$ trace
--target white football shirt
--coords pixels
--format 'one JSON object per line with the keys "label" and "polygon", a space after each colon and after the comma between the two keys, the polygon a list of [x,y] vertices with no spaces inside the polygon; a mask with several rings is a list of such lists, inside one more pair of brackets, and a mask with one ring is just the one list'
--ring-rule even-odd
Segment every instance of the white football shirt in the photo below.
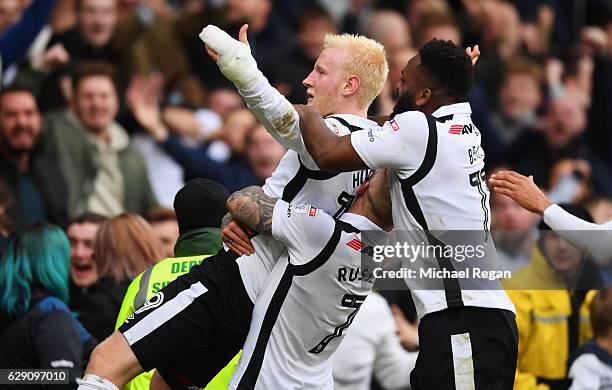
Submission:
{"label": "white football shirt", "polygon": [[[471,120],[471,108],[468,102],[440,107],[432,116],[416,111],[400,113],[381,127],[376,127],[350,134],[352,145],[367,166],[373,169],[390,168],[389,183],[391,189],[394,229],[414,232],[414,243],[418,243],[424,236],[422,231],[483,231],[483,237],[488,236],[490,227],[489,191],[485,183],[484,152],[481,147],[481,134]],[[419,318],[429,313],[456,306],[473,306],[506,309],[514,312],[514,306],[502,289],[462,290],[457,279],[451,279],[445,290],[414,289],[413,280],[406,279],[414,298]]]}
{"label": "white football shirt", "polygon": [[373,285],[374,279],[371,272],[361,269],[362,251],[367,250],[361,240],[361,231],[378,231],[379,237],[373,237],[371,232],[367,240],[383,243],[388,235],[365,217],[345,212],[338,221],[312,205],[293,206],[281,199],[275,205],[272,223],[272,236],[287,246],[288,256],[281,257],[274,267],[255,305],[249,334],[245,343],[240,361],[230,383],[230,389],[333,389],[331,357],[346,334],[360,307]]}
{"label": "white football shirt", "polygon": [[[311,204],[336,217],[343,213],[353,201],[355,190],[369,178],[372,172],[368,169],[353,172],[337,173],[330,173],[318,170],[308,153],[304,150],[300,154],[292,150],[288,150],[271,176],[262,187],[265,194],[295,204]],[[245,287],[251,299],[255,301],[274,265],[283,252],[284,246],[270,237],[258,235],[251,240],[255,251],[252,256],[242,256],[237,260]],[[335,115],[325,118],[330,130],[339,135],[346,135],[366,127],[376,126],[376,123],[365,118],[352,115]]]}

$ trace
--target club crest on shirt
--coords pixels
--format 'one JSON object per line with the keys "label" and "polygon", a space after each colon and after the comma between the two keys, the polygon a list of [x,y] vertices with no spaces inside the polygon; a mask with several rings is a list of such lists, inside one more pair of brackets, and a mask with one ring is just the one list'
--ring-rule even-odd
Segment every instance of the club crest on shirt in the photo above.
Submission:
{"label": "club crest on shirt", "polygon": [[143,304],[144,305],[137,310],[136,310],[134,314],[139,314],[145,311],[155,308],[159,306],[163,303],[164,298],[164,294],[160,291],[154,295],[147,301]]}

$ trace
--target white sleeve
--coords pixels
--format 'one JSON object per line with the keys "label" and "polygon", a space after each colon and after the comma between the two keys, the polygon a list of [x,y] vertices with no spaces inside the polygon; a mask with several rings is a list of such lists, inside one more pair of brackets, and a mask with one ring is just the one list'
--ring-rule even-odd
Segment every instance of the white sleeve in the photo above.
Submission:
{"label": "white sleeve", "polygon": [[597,357],[591,354],[583,354],[574,361],[569,370],[568,377],[572,379],[572,383],[569,390],[600,390],[600,373],[598,369],[601,365]]}
{"label": "white sleeve", "polygon": [[612,221],[600,225],[588,222],[581,219],[564,210],[559,205],[550,205],[544,212],[544,222],[562,237],[577,247],[590,253],[594,258],[603,260],[612,257]]}
{"label": "white sleeve", "polygon": [[418,169],[425,157],[429,134],[429,126],[425,114],[413,111],[400,114],[380,127],[371,128],[351,133],[351,142],[356,152],[370,169],[393,168],[405,169],[409,171]]}
{"label": "white sleeve", "polygon": [[299,126],[299,115],[290,102],[264,78],[261,82],[251,89],[245,89],[237,86],[239,92],[243,97],[249,108],[258,120],[278,142],[287,148],[295,151],[302,155],[308,155],[301,134]]}
{"label": "white sleeve", "polygon": [[[377,327],[381,327],[384,331],[379,343],[376,347],[376,357],[374,363],[374,375],[383,388],[391,390],[398,389],[405,389],[410,388],[410,375],[412,370],[415,366],[418,353],[414,352],[408,352],[402,347],[398,336],[394,319],[390,309],[384,298],[380,298],[380,306],[377,311],[376,319]],[[376,297],[371,295],[368,298]]]}
{"label": "white sleeve", "polygon": [[279,199],[275,205],[273,213],[272,226],[272,236],[286,245],[290,255],[292,263],[298,265],[306,263],[313,259],[320,251],[331,237],[335,227],[335,223],[334,219],[322,210],[310,205],[292,205],[280,199]]}

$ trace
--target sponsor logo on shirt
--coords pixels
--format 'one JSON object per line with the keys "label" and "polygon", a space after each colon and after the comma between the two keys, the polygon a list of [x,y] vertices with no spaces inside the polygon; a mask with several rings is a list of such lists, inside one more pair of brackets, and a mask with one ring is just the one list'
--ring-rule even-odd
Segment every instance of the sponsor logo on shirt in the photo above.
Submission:
{"label": "sponsor logo on shirt", "polygon": [[375,140],[373,135],[373,131],[372,129],[368,129],[367,134],[370,142],[374,142]]}
{"label": "sponsor logo on shirt", "polygon": [[449,129],[449,134],[458,135],[470,134],[474,133],[474,128],[473,124],[454,124],[456,125],[451,125]]}
{"label": "sponsor logo on shirt", "polygon": [[363,249],[363,244],[359,239],[355,238],[345,244],[347,245],[353,249],[357,251],[361,251],[362,247]]}
{"label": "sponsor logo on shirt", "polygon": [[310,210],[311,206],[309,205],[298,205],[293,207],[293,212],[296,214],[305,214]]}

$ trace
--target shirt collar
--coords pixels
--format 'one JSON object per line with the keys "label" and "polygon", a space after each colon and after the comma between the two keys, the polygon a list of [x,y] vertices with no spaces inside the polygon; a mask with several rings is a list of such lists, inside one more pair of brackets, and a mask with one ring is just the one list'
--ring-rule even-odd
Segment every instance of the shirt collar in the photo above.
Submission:
{"label": "shirt collar", "polygon": [[346,120],[351,124],[360,127],[365,128],[376,127],[377,123],[367,118],[366,118],[351,114],[333,114],[329,116],[335,117],[339,117],[342,118]]}
{"label": "shirt collar", "polygon": [[471,114],[472,112],[470,104],[467,101],[462,103],[457,103],[449,105],[443,106],[436,110],[432,115],[437,118],[457,114]]}
{"label": "shirt collar", "polygon": [[384,230],[364,216],[347,212],[342,215],[339,219],[344,222],[346,222],[358,229],[362,231],[371,230],[375,230],[379,231]]}
{"label": "shirt collar", "polygon": [[119,152],[127,148],[129,144],[129,136],[125,130],[120,125],[114,122],[109,125],[107,129],[110,140],[108,143],[102,142],[97,136],[86,130],[85,131],[89,139],[92,143],[108,150],[111,150],[115,152]]}

